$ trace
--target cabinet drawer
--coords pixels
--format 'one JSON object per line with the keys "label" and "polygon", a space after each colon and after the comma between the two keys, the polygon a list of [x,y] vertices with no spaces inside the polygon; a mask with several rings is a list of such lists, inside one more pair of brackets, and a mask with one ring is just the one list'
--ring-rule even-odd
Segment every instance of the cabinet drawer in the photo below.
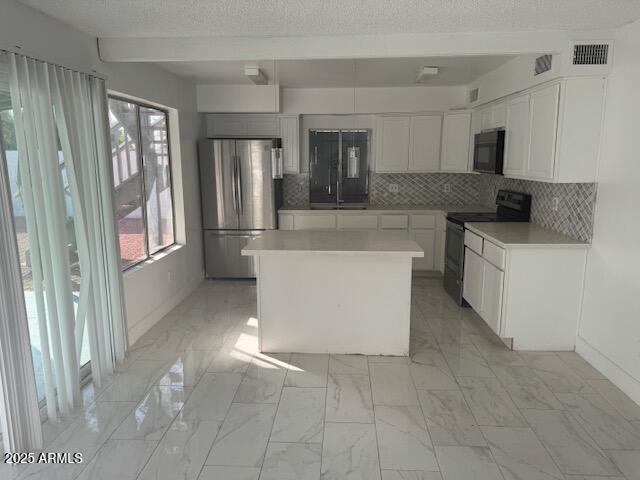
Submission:
{"label": "cabinet drawer", "polygon": [[483,257],[489,262],[503,271],[505,267],[505,250],[495,245],[488,241],[484,241],[483,250]]}
{"label": "cabinet drawer", "polygon": [[338,229],[345,230],[376,230],[378,227],[378,219],[376,215],[338,215]]}
{"label": "cabinet drawer", "polygon": [[293,230],[294,228],[294,216],[290,214],[280,214],[279,217],[279,227],[277,227],[281,230]]}
{"label": "cabinet drawer", "polygon": [[435,220],[435,215],[427,214],[416,214],[411,216],[411,227],[414,229],[430,229],[435,228],[436,218]]}
{"label": "cabinet drawer", "polygon": [[383,229],[408,229],[408,215],[380,215],[380,227]]}
{"label": "cabinet drawer", "polygon": [[336,216],[329,214],[324,215],[318,214],[311,215],[296,215],[294,221],[294,230],[301,230],[336,229]]}
{"label": "cabinet drawer", "polygon": [[482,254],[483,238],[479,236],[468,230],[465,230],[464,244],[478,254]]}

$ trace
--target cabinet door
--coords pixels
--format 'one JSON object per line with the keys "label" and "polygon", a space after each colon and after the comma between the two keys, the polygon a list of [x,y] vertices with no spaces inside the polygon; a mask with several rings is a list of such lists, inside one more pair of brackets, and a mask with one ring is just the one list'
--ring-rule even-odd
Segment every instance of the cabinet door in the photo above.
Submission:
{"label": "cabinet door", "polygon": [[504,102],[494,105],[491,110],[491,128],[504,128],[506,124],[506,106]]}
{"label": "cabinet door", "polygon": [[527,167],[524,175],[529,178],[552,180],[554,175],[555,154],[558,110],[560,84],[554,84],[531,94],[530,137],[530,143]]}
{"label": "cabinet door", "polygon": [[434,270],[435,268],[434,264],[435,248],[435,230],[414,230],[412,233],[415,241],[424,251],[424,257],[420,258],[413,258],[413,270]]}
{"label": "cabinet door", "polygon": [[492,126],[493,122],[492,115],[492,107],[487,107],[482,110],[481,109],[480,116],[481,117],[480,124],[480,130],[484,130],[493,128]]}
{"label": "cabinet door", "polygon": [[445,264],[445,255],[446,233],[445,231],[436,230],[435,235],[435,239],[434,268],[444,274]]}
{"label": "cabinet door", "polygon": [[406,172],[408,168],[410,140],[410,117],[406,116],[385,116],[379,118],[378,125],[378,145],[376,163],[376,172]]}
{"label": "cabinet door", "polygon": [[251,115],[247,117],[247,136],[264,137],[268,137],[272,138],[278,136],[279,124],[278,118],[276,116],[268,115]]}
{"label": "cabinet door", "polygon": [[440,163],[440,151],[442,123],[442,117],[439,115],[417,116],[411,118],[411,149],[408,170],[412,172],[435,172],[439,171]]}
{"label": "cabinet door", "polygon": [[294,230],[336,230],[336,220],[337,216],[334,214],[310,214],[306,215],[303,214],[299,215],[295,215],[294,222]]}
{"label": "cabinet door", "polygon": [[463,283],[463,297],[477,313],[481,314],[482,301],[483,279],[483,268],[484,260],[469,248],[465,248],[464,272]]}
{"label": "cabinet door", "polygon": [[523,95],[509,101],[506,108],[506,129],[504,174],[508,175],[523,176],[529,151],[529,115],[530,111],[529,104],[529,95]]}
{"label": "cabinet door", "polygon": [[299,173],[299,130],[298,117],[280,117],[280,135],[282,139],[284,171],[284,173],[295,174]]}
{"label": "cabinet door", "polygon": [[243,137],[247,135],[247,120],[244,116],[229,114],[208,114],[206,117],[206,132],[208,137],[213,138],[222,138]]}
{"label": "cabinet door", "polygon": [[471,117],[470,113],[445,114],[444,119],[441,166],[441,170],[447,172],[467,172],[469,168],[470,125]]}
{"label": "cabinet door", "polygon": [[501,311],[504,274],[503,272],[485,260],[483,260],[482,283],[482,298],[480,315],[487,324],[496,334],[500,335]]}
{"label": "cabinet door", "polygon": [[290,214],[279,214],[278,219],[279,217],[278,229],[283,230],[293,230],[294,228],[294,215]]}

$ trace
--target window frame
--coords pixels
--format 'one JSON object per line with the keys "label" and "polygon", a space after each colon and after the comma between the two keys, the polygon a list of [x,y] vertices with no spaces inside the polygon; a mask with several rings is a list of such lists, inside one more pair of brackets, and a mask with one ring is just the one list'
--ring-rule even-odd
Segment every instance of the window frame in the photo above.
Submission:
{"label": "window frame", "polygon": [[[145,256],[137,261],[125,266],[122,265],[122,257],[120,257],[121,267],[121,272],[125,273],[152,259],[156,256],[177,245],[176,234],[176,224],[175,203],[174,186],[173,179],[174,175],[173,168],[170,125],[170,113],[168,109],[144,101],[113,93],[107,93],[107,100],[111,99],[132,104],[136,106],[136,116],[138,151],[137,160],[141,181],[141,191],[143,198],[142,213],[144,236]],[[170,176],[169,180],[171,199],[172,224],[173,242],[160,248],[152,253],[150,252],[148,230],[147,205],[147,196],[144,167],[144,155],[142,145],[142,134],[140,108],[148,108],[162,112],[165,116],[167,139],[167,150]],[[119,229],[118,231],[118,247],[119,245]],[[113,168],[113,157],[111,160]]]}

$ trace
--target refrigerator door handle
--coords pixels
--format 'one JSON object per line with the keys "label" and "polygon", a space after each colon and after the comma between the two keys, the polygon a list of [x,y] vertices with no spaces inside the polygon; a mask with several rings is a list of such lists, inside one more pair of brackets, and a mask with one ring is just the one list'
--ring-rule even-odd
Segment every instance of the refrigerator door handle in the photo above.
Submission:
{"label": "refrigerator door handle", "polygon": [[242,170],[241,166],[240,157],[238,156],[236,157],[237,171],[236,179],[238,202],[238,208],[239,212],[243,213],[243,208],[242,185]]}
{"label": "refrigerator door handle", "polygon": [[238,211],[238,204],[237,181],[237,159],[235,155],[232,158],[233,162],[232,179],[232,195],[234,211],[237,213]]}

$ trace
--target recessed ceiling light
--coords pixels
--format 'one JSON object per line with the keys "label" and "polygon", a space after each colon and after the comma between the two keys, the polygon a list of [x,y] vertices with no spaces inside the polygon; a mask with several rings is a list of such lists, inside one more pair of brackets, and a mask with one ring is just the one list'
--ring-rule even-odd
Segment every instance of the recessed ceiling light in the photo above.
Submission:
{"label": "recessed ceiling light", "polygon": [[433,66],[424,66],[419,71],[417,76],[416,83],[423,83],[431,77],[436,76],[439,72],[439,67]]}

